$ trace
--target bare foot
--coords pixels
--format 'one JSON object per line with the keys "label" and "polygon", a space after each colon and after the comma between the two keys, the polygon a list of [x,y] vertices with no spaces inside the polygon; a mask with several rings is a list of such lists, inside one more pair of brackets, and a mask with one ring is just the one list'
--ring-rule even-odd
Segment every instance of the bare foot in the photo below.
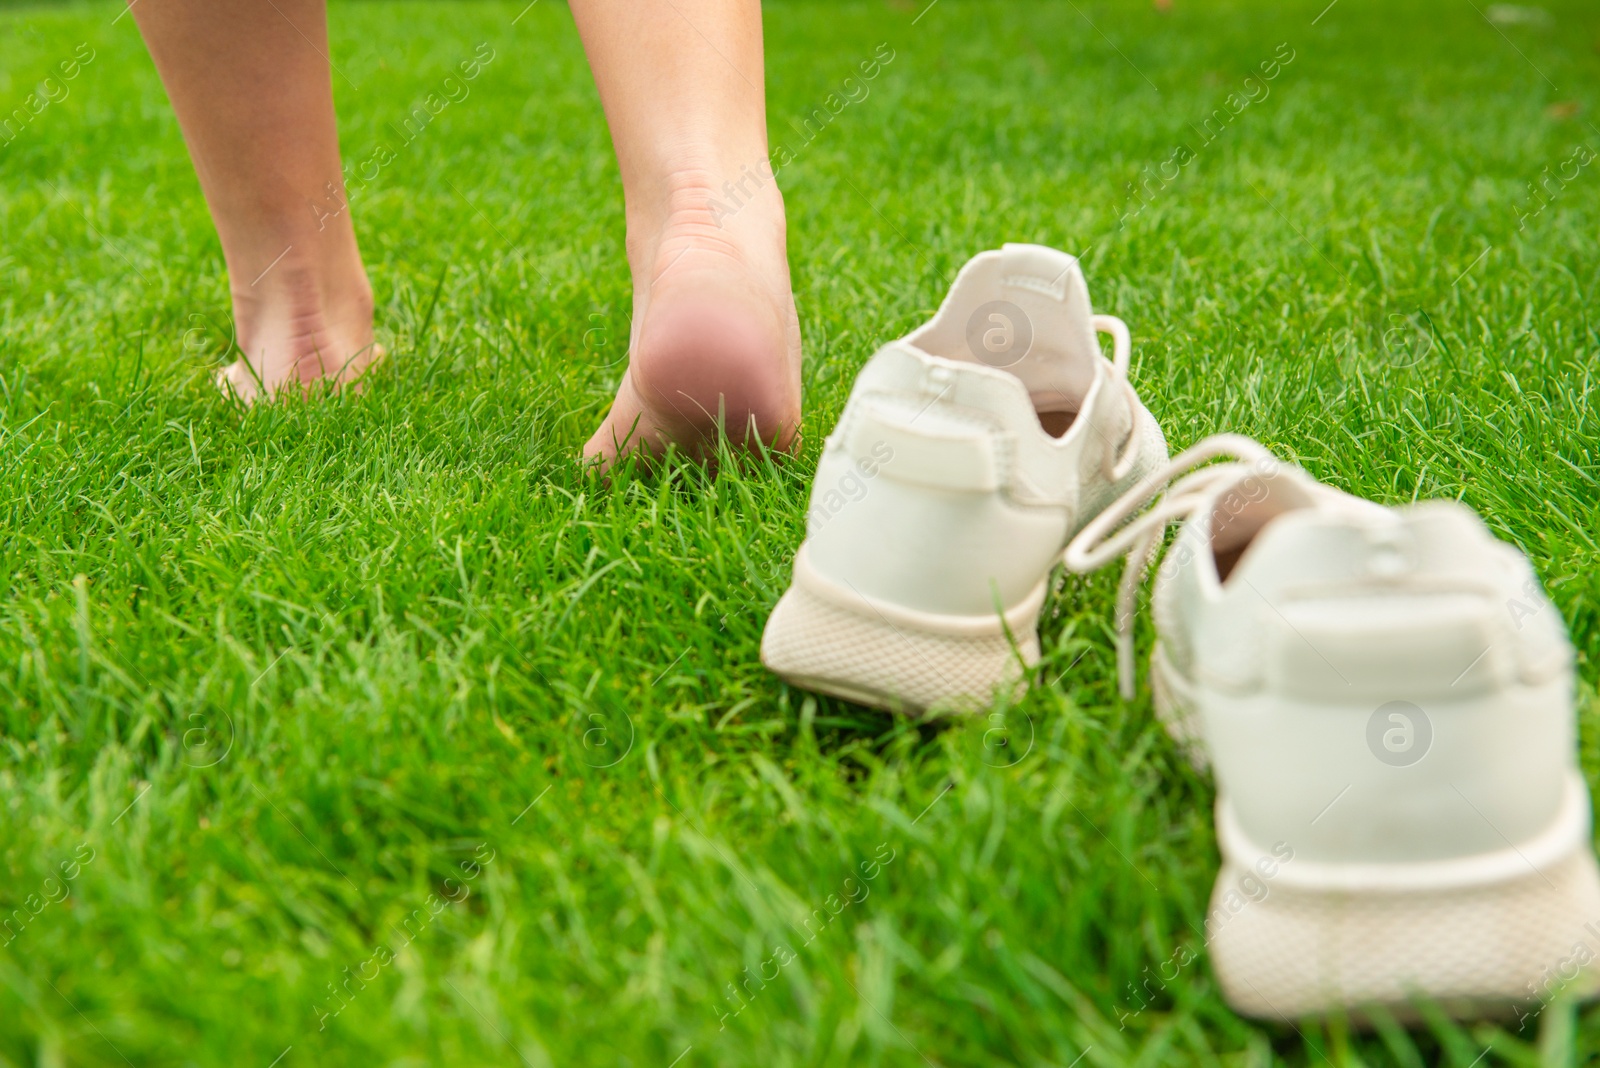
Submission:
{"label": "bare foot", "polygon": [[734,445],[753,445],[756,439],[782,450],[792,447],[799,425],[801,340],[788,273],[782,200],[772,179],[745,182],[745,197],[731,198],[703,173],[679,179],[658,222],[630,211],[629,257],[636,286],[629,366],[609,414],[583,450],[606,467],[620,455],[635,451],[658,455],[672,444],[688,455],[703,457],[714,447],[720,428]]}
{"label": "bare foot", "polygon": [[354,382],[385,353],[373,340],[373,299],[365,274],[358,265],[337,284],[324,284],[318,277],[324,272],[295,265],[278,265],[272,273],[281,275],[242,292],[236,288],[233,297],[238,346],[245,356],[219,371],[216,384],[248,405],[288,389],[306,390],[325,380],[341,386]]}

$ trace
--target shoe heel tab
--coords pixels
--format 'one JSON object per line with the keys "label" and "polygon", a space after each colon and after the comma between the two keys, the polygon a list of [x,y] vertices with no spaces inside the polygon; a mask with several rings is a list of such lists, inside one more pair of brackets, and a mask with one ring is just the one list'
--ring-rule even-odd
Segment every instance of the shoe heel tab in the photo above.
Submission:
{"label": "shoe heel tab", "polygon": [[1285,599],[1272,606],[1277,617],[1267,620],[1265,645],[1266,681],[1273,692],[1313,701],[1335,693],[1343,700],[1416,700],[1463,697],[1504,689],[1520,675],[1515,646],[1505,640],[1491,601],[1469,593],[1396,591],[1354,596],[1329,592],[1329,596]]}
{"label": "shoe heel tab", "polygon": [[1476,511],[1459,501],[1447,499],[1428,499],[1393,509],[1419,538],[1447,542],[1465,547],[1469,546],[1481,552],[1483,547],[1500,540],[1494,534]]}
{"label": "shoe heel tab", "polygon": [[1431,501],[1400,508],[1344,511],[1304,510],[1285,514],[1265,528],[1228,581],[1242,580],[1271,610],[1263,614],[1269,675],[1276,689],[1305,696],[1335,689],[1352,694],[1421,697],[1486,692],[1515,684],[1541,685],[1566,669],[1572,654],[1561,616],[1547,601],[1524,555],[1494,536],[1476,513],[1455,501]]}
{"label": "shoe heel tab", "polygon": [[[1339,500],[1322,500],[1318,506],[1285,511],[1263,526],[1240,563],[1239,571],[1264,587],[1284,586],[1287,575],[1299,574],[1300,581],[1313,583],[1442,582],[1472,589],[1504,567],[1504,553],[1517,550],[1496,538],[1474,511],[1455,501],[1437,500],[1390,508],[1363,499],[1339,494]],[[1320,487],[1296,470],[1294,480],[1316,492]]]}
{"label": "shoe heel tab", "polygon": [[1469,579],[1489,579],[1504,567],[1510,557],[1514,557],[1520,570],[1529,567],[1525,556],[1513,545],[1497,537],[1478,513],[1458,500],[1431,499],[1387,510],[1396,518],[1396,539],[1404,542],[1417,570],[1431,574]]}
{"label": "shoe heel tab", "polygon": [[901,482],[947,490],[978,493],[994,492],[1002,485],[1006,451],[1002,440],[991,423],[956,413],[945,406],[930,403],[919,407],[904,399],[881,398],[864,401],[834,439],[855,461],[873,463],[876,472]]}
{"label": "shoe heel tab", "polygon": [[998,269],[1000,285],[1009,289],[1021,289],[1047,296],[1058,302],[1065,302],[1074,283],[1084,289],[1084,298],[1087,303],[1087,293],[1080,261],[1074,255],[1049,247],[1035,244],[1007,243],[1000,251]]}
{"label": "shoe heel tab", "polygon": [[998,402],[1008,408],[1022,406],[1032,413],[1033,405],[1026,386],[1012,374],[978,363],[930,354],[907,338],[885,344],[858,374],[851,401],[879,394],[922,397],[925,405],[957,405],[990,409]]}

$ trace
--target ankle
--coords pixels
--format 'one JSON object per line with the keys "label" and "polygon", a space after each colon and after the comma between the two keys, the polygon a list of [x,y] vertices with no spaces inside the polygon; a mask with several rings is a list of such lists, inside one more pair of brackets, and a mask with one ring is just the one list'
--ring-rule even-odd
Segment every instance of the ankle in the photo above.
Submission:
{"label": "ankle", "polygon": [[263,314],[305,314],[314,312],[371,314],[373,301],[371,286],[358,254],[333,260],[303,256],[291,247],[252,280],[245,280],[230,272],[230,293],[236,310],[257,310]]}
{"label": "ankle", "polygon": [[374,303],[370,282],[358,259],[353,267],[331,270],[324,265],[296,260],[291,253],[253,284],[232,285],[232,298],[239,350],[268,381],[290,376],[310,380],[327,373],[371,343]]}
{"label": "ankle", "polygon": [[671,170],[647,195],[629,196],[627,211],[627,254],[636,278],[653,278],[687,248],[720,252],[747,266],[765,249],[783,249],[786,229],[783,200],[767,160],[760,155],[753,161],[713,166],[696,161]]}

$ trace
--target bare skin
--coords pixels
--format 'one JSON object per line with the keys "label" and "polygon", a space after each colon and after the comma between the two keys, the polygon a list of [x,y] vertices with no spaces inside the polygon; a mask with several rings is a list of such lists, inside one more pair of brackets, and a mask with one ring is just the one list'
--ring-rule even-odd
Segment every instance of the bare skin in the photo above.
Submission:
{"label": "bare skin", "polygon": [[[583,451],[604,464],[635,448],[659,453],[669,442],[699,454],[722,426],[736,444],[757,438],[783,447],[792,442],[800,416],[800,337],[788,275],[782,198],[768,171],[759,0],[572,0],[571,5],[602,99],[623,179],[634,310],[629,367],[610,412]],[[296,385],[353,381],[382,352],[373,345],[373,300],[351,221],[343,186],[329,70],[324,0],[145,0],[131,7],[174,106],[224,249],[242,358],[223,377],[246,401]]]}
{"label": "bare skin", "polygon": [[357,377],[373,357],[373,299],[348,211],[320,222],[312,207],[326,203],[329,181],[344,200],[327,51],[325,10],[322,0],[283,0],[216,3],[211,0],[146,0],[131,8],[171,97],[222,244],[229,275],[237,343],[245,358],[225,370],[225,380],[246,402],[294,383],[308,385],[328,376],[344,382]]}
{"label": "bare skin", "polygon": [[[751,430],[768,443],[790,444],[800,416],[800,337],[787,268],[783,200],[768,167],[759,0],[575,0],[572,7],[597,82],[618,157],[625,193],[628,253],[635,291],[629,367],[610,413],[585,447],[585,454],[609,460],[622,451],[674,442],[694,452],[714,433],[720,408],[729,438],[740,444]],[[729,196],[726,186],[743,182],[738,197]]]}

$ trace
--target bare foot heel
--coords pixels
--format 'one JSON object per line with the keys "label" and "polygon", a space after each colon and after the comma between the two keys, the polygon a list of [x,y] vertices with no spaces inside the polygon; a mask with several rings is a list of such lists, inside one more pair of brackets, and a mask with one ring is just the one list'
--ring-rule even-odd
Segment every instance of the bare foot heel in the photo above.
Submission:
{"label": "bare foot heel", "polygon": [[[213,377],[214,384],[226,397],[237,400],[247,406],[261,399],[275,395],[274,388],[268,386],[246,359],[241,358],[217,371]],[[338,388],[359,391],[365,388],[365,375],[385,359],[388,351],[384,346],[374,343],[343,362],[337,373],[329,373],[302,384],[302,388],[308,392],[316,381],[331,379]]]}
{"label": "bare foot heel", "polygon": [[715,441],[720,429],[734,446],[752,446],[755,440],[783,449],[793,436],[799,413],[799,397],[780,370],[787,361],[783,327],[771,310],[715,299],[711,292],[689,294],[663,307],[658,302],[659,314],[647,322],[629,374],[657,431],[669,440],[689,448]]}
{"label": "bare foot heel", "polygon": [[282,287],[264,287],[265,293],[234,293],[237,343],[244,356],[217,372],[215,384],[226,394],[247,405],[296,388],[307,393],[318,383],[331,383],[338,389],[353,387],[369,369],[383,359],[387,350],[373,342],[373,301],[365,275],[358,265],[335,285],[323,285],[320,269],[284,269]]}
{"label": "bare foot heel", "polygon": [[[733,447],[790,449],[796,440],[801,411],[799,330],[785,256],[781,202],[773,189],[770,219],[740,219],[737,229],[718,226],[704,208],[706,197],[675,213],[657,241],[635,263],[637,324],[628,367],[610,412],[583,451],[606,467],[619,456],[632,452],[657,456],[671,446],[696,459],[710,456],[723,433]],[[641,263],[650,263],[649,282],[639,285]]]}

